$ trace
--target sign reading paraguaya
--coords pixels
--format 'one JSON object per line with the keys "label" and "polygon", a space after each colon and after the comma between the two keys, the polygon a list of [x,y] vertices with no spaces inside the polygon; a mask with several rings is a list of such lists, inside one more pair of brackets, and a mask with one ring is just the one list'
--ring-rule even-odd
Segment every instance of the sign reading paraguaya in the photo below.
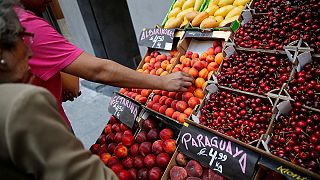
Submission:
{"label": "sign reading paraguaya", "polygon": [[136,118],[139,114],[141,110],[141,106],[139,104],[128,98],[118,94],[115,94],[110,101],[109,108],[108,106],[108,111],[112,114],[123,123],[125,124],[130,128],[132,128],[136,119]]}
{"label": "sign reading paraguaya", "polygon": [[175,29],[170,29],[154,28],[150,28],[152,29],[147,29],[143,30],[140,36],[139,41],[139,45],[148,47],[153,48],[159,49],[170,50],[172,49],[173,41],[174,37]]}
{"label": "sign reading paraguaya", "polygon": [[260,155],[239,145],[226,139],[204,130],[190,124],[189,127],[183,126],[181,130],[180,137],[179,150],[186,155],[196,160],[205,166],[210,168],[215,171],[230,179],[244,180],[252,178],[254,173],[254,169]]}

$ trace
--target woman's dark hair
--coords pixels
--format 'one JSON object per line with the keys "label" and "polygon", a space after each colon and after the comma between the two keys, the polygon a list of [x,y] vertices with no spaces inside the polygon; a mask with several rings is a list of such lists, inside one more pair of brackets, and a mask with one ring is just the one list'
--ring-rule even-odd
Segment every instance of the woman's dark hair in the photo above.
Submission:
{"label": "woman's dark hair", "polygon": [[17,35],[21,27],[19,20],[16,14],[13,9],[13,6],[17,4],[19,2],[16,0],[0,0],[0,48],[3,49],[9,49],[14,47],[18,39]]}

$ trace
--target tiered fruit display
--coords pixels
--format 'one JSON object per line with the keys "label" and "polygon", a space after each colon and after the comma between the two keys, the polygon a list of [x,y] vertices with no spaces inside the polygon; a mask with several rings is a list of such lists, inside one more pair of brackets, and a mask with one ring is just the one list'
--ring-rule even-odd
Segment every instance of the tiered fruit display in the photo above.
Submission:
{"label": "tiered fruit display", "polygon": [[185,118],[187,118],[192,112],[196,105],[200,104],[202,99],[204,98],[204,90],[206,86],[208,80],[212,74],[216,72],[223,59],[222,46],[221,41],[216,40],[213,43],[212,47],[208,48],[208,50],[200,55],[200,57],[198,53],[193,53],[189,51],[184,55],[180,57],[180,63],[175,65],[172,72],[184,71],[183,72],[191,74],[195,80],[194,86],[189,87],[188,92],[171,92],[155,90],[154,92],[155,94],[152,99],[152,100],[147,103],[147,107],[148,107],[167,116],[179,121],[179,122],[183,123]]}
{"label": "tiered fruit display", "polygon": [[289,84],[289,88],[288,92],[290,95],[295,101],[295,106],[300,107],[303,105],[320,109],[320,65],[319,60],[316,60],[312,63],[310,63],[304,66],[303,70],[295,74],[295,78],[291,80]]}
{"label": "tiered fruit display", "polygon": [[176,28],[185,26],[188,22],[186,18],[186,15],[191,12],[193,13],[197,13],[200,9],[202,5],[205,1],[203,0],[177,0],[174,4],[171,11],[169,12],[167,16],[168,20],[166,22],[164,26],[164,28]]}
{"label": "tiered fruit display", "polygon": [[300,166],[316,173],[320,174],[320,164],[319,160],[320,148],[320,129],[319,131],[320,123],[320,115],[314,112],[312,112],[304,108],[294,107],[288,116],[284,115],[280,115],[276,121],[274,125],[273,133],[271,135],[271,140],[269,146],[271,153]]}
{"label": "tiered fruit display", "polygon": [[[304,42],[307,42],[310,47],[313,48],[316,54],[320,54],[320,33],[319,29],[320,25],[319,18],[320,14],[318,10],[320,5],[319,0],[318,2],[313,0],[300,6],[290,5],[285,5],[286,1],[275,0],[267,2],[263,0],[259,0],[254,3],[256,11],[267,10],[267,14],[261,15],[256,15],[252,20],[237,31],[235,41],[238,46],[249,48],[254,48],[275,49],[282,50],[284,45],[288,45],[289,43],[300,39],[300,36]],[[273,10],[277,8],[281,8],[276,12]],[[299,4],[298,2],[293,4]]]}
{"label": "tiered fruit display", "polygon": [[[176,50],[172,50],[168,56],[164,54],[160,54],[159,52],[155,51],[150,53],[150,55],[146,56],[144,60],[143,59],[144,65],[140,68],[136,70],[139,72],[160,76],[162,76],[167,75],[170,71],[173,65],[177,59],[178,52]],[[152,91],[153,90],[147,89],[146,89],[124,88],[121,88],[119,92],[120,93],[125,95],[143,104],[147,102],[148,95],[149,96]]]}
{"label": "tiered fruit display", "polygon": [[212,93],[201,110],[200,123],[204,125],[220,132],[227,135],[240,140],[246,143],[259,139],[262,134],[265,134],[272,116],[272,107],[269,102],[265,99],[258,97],[251,96],[221,89],[216,93]]}
{"label": "tiered fruit display", "polygon": [[176,157],[176,163],[177,165],[172,167],[170,170],[170,179],[175,180],[224,180],[225,178],[219,175],[212,170],[208,168],[203,167],[200,163],[195,160],[192,160],[188,158],[188,157],[181,153],[178,153]]}
{"label": "tiered fruit display", "polygon": [[224,62],[222,65],[222,70],[218,77],[219,83],[220,85],[253,93],[263,94],[277,88],[280,89],[284,83],[288,81],[292,67],[291,63],[285,55],[270,54],[258,52],[247,52],[243,51],[236,54],[232,54],[229,58],[225,58]]}
{"label": "tiered fruit display", "polygon": [[158,123],[152,119],[148,119],[143,122],[141,131],[137,135],[135,139],[133,135],[132,131],[117,121],[113,117],[105,128],[104,132],[98,140],[97,144],[92,145],[91,150],[94,153],[99,155],[102,161],[118,175],[119,179],[132,179],[155,180],[160,179],[172,156],[176,149],[176,142],[174,139],[174,132],[169,128],[160,128]]}
{"label": "tiered fruit display", "polygon": [[211,0],[208,4],[208,5],[207,9],[200,13],[195,12],[191,12],[187,14],[187,20],[191,23],[193,27],[208,28],[222,27],[236,20],[238,20],[246,3],[247,3],[251,0]]}

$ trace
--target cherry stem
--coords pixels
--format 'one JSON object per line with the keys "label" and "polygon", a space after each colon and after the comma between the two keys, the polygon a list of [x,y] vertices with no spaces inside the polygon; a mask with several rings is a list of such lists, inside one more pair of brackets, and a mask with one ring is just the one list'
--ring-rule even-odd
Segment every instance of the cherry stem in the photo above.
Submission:
{"label": "cherry stem", "polygon": [[306,135],[306,136],[310,138],[310,137],[307,133],[302,130],[300,131]]}

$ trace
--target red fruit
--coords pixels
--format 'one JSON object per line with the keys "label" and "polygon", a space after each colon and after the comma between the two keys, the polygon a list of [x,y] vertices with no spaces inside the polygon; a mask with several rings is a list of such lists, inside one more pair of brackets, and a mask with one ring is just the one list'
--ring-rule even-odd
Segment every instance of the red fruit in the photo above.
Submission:
{"label": "red fruit", "polygon": [[153,99],[151,100],[155,103],[158,103],[160,98],[162,97],[159,95],[154,95]]}
{"label": "red fruit", "polygon": [[193,98],[193,94],[190,92],[184,92],[182,95],[182,101],[188,102],[188,101],[192,96]]}
{"label": "red fruit", "polygon": [[193,68],[198,69],[196,70],[201,71],[204,67],[202,63],[200,62],[202,61],[196,61],[193,66]]}
{"label": "red fruit", "polygon": [[169,140],[164,141],[163,147],[164,151],[170,154],[173,154],[176,148],[176,141],[172,139],[167,139]]}
{"label": "red fruit", "polygon": [[116,174],[120,173],[121,170],[123,170],[123,168],[122,164],[118,163],[119,164],[115,164],[110,167],[111,170]]}
{"label": "red fruit", "polygon": [[151,109],[152,109],[152,107],[154,103],[153,101],[150,101],[147,103],[147,107]]}
{"label": "red fruit", "polygon": [[152,145],[152,151],[154,154],[158,154],[162,152],[163,152],[163,146],[162,148],[163,144],[163,141],[162,140],[159,140],[155,141]]}
{"label": "red fruit", "polygon": [[182,94],[184,93],[180,92],[177,92],[175,98],[176,100],[180,101],[182,98]]}
{"label": "red fruit", "polygon": [[174,113],[174,109],[172,108],[168,108],[167,110],[166,108],[165,114],[166,116],[171,117],[172,117],[173,113]]}
{"label": "red fruit", "polygon": [[188,104],[190,107],[190,108],[194,109],[196,105],[200,104],[200,102],[199,98],[195,97],[191,97],[188,102]]}
{"label": "red fruit", "polygon": [[174,134],[172,130],[168,128],[164,128],[166,129],[161,130],[159,136],[160,134],[160,138],[164,141],[168,139],[172,139],[174,136]]}
{"label": "red fruit", "polygon": [[115,136],[114,137],[114,142],[119,143],[122,141],[123,133],[121,132],[117,132]]}
{"label": "red fruit", "polygon": [[165,104],[167,107],[171,107],[171,105],[173,101],[173,99],[171,98],[167,98],[165,102]]}
{"label": "red fruit", "polygon": [[130,154],[133,156],[137,156],[139,152],[139,145],[140,144],[137,143],[133,144],[130,148]]}
{"label": "red fruit", "polygon": [[159,109],[159,113],[164,114],[165,114],[166,109],[167,111],[167,106],[166,105],[162,105]]}
{"label": "red fruit", "polygon": [[159,100],[160,105],[164,105],[167,98],[166,96],[162,96]]}
{"label": "red fruit", "polygon": [[122,144],[126,146],[131,146],[134,142],[134,137],[131,135],[124,135],[122,138]]}
{"label": "red fruit", "polygon": [[202,180],[200,178],[196,177],[189,177],[185,180]]}
{"label": "red fruit", "polygon": [[168,95],[169,98],[175,98],[176,92],[169,92]]}
{"label": "red fruit", "polygon": [[131,180],[131,174],[126,170],[120,170],[119,174],[118,172],[117,175],[119,179],[120,180]]}
{"label": "red fruit", "polygon": [[183,167],[175,166],[170,170],[170,179],[175,180],[185,180],[187,178],[187,174],[186,170]]}
{"label": "red fruit", "polygon": [[162,96],[168,96],[169,92],[168,91],[164,91],[164,89],[161,93]]}
{"label": "red fruit", "polygon": [[139,155],[135,157],[134,163],[134,167],[138,169],[140,169],[144,167],[143,160],[144,162],[144,158],[140,155]]}
{"label": "red fruit", "polygon": [[160,180],[162,176],[162,170],[158,167],[153,167],[148,173],[149,179],[152,180]]}
{"label": "red fruit", "polygon": [[133,157],[129,156],[125,158],[122,162],[123,165],[127,168],[132,168],[134,164],[134,160],[135,160]]}
{"label": "red fruit", "polygon": [[137,179],[137,170],[133,168],[129,169],[128,171],[130,174],[132,179],[135,180]]}
{"label": "red fruit", "polygon": [[190,160],[185,168],[187,172],[188,175],[192,177],[201,177],[203,171],[202,167],[197,161],[193,160],[191,160],[191,162]]}
{"label": "red fruit", "polygon": [[110,143],[107,148],[108,152],[112,153],[113,151],[114,153],[114,150],[117,145],[116,143]]}
{"label": "red fruit", "polygon": [[90,150],[93,154],[97,153],[97,152],[100,147],[100,145],[98,144],[93,144],[90,148]]}
{"label": "red fruit", "polygon": [[154,128],[157,128],[157,124],[155,120],[151,119],[146,119],[143,124],[143,129],[146,131],[148,131]]}
{"label": "red fruit", "polygon": [[161,106],[161,104],[159,103],[154,103],[152,107],[153,110],[159,112],[159,110]]}
{"label": "red fruit", "polygon": [[176,105],[178,101],[179,100],[173,100],[171,104],[171,109],[172,107],[175,111],[176,109]]}
{"label": "red fruit", "polygon": [[106,164],[110,167],[116,164],[120,164],[122,162],[118,159],[119,158],[115,156],[111,156],[109,159],[108,164]]}
{"label": "red fruit", "polygon": [[150,169],[156,165],[156,156],[153,154],[148,154],[144,159],[144,163],[145,167],[148,167],[146,168]]}
{"label": "red fruit", "polygon": [[107,124],[105,128],[104,129],[104,133],[107,134],[111,133],[112,131],[112,124]]}
{"label": "red fruit", "polygon": [[222,50],[221,46],[217,46],[215,49],[215,54],[217,54],[221,52],[222,52]]}
{"label": "red fruit", "polygon": [[100,156],[100,158],[105,165],[107,164],[111,156],[109,153],[102,153]]}
{"label": "red fruit", "polygon": [[106,136],[102,134],[102,135],[99,136],[98,141],[100,144],[105,144],[106,142]]}
{"label": "red fruit", "polygon": [[184,112],[185,109],[188,108],[188,104],[184,101],[178,101],[176,105],[176,109],[180,112]]}
{"label": "red fruit", "polygon": [[120,144],[114,149],[114,153],[117,157],[122,158],[126,157],[128,153],[128,151],[127,147],[121,144]]}
{"label": "red fruit", "polygon": [[123,132],[127,130],[129,130],[129,129],[125,124],[121,123],[120,126],[120,130]]}
{"label": "red fruit", "polygon": [[119,121],[113,116],[111,116],[108,123],[113,124],[117,123]]}
{"label": "red fruit", "polygon": [[141,180],[148,180],[148,170],[145,168],[141,169],[138,171],[138,179]]}
{"label": "red fruit", "polygon": [[176,111],[175,111],[172,116],[172,120],[173,119],[177,120],[180,115],[180,112]]}
{"label": "red fruit", "polygon": [[156,162],[159,167],[163,168],[167,167],[170,160],[170,155],[166,153],[160,153],[156,158]]}
{"label": "red fruit", "polygon": [[120,124],[118,123],[114,124],[112,126],[112,130],[115,134],[116,133],[121,131],[120,126]]}
{"label": "red fruit", "polygon": [[[111,143],[114,142],[115,135],[112,133],[108,134],[106,137],[105,135],[105,140],[103,139],[98,138],[100,139],[98,139],[99,143],[103,144],[107,143]],[[105,142],[104,143],[100,142],[104,140]]]}
{"label": "red fruit", "polygon": [[158,130],[155,128],[151,129],[147,134],[147,140],[151,142],[153,142],[157,140],[158,138]]}
{"label": "red fruit", "polygon": [[145,156],[151,153],[151,149],[152,145],[151,142],[145,142],[141,143],[141,144],[139,148],[139,151],[142,156]]}
{"label": "red fruit", "polygon": [[138,101],[142,104],[144,104],[149,100],[145,97],[140,97]]}
{"label": "red fruit", "polygon": [[123,132],[123,136],[129,135],[133,135],[132,131],[131,130],[127,130]]}
{"label": "red fruit", "polygon": [[182,166],[186,166],[188,161],[187,157],[183,154],[182,153],[178,153],[176,157],[176,161],[178,165]]}
{"label": "red fruit", "polygon": [[146,141],[147,139],[147,133],[144,131],[140,131],[142,132],[139,132],[136,138],[136,142],[141,143]]}

